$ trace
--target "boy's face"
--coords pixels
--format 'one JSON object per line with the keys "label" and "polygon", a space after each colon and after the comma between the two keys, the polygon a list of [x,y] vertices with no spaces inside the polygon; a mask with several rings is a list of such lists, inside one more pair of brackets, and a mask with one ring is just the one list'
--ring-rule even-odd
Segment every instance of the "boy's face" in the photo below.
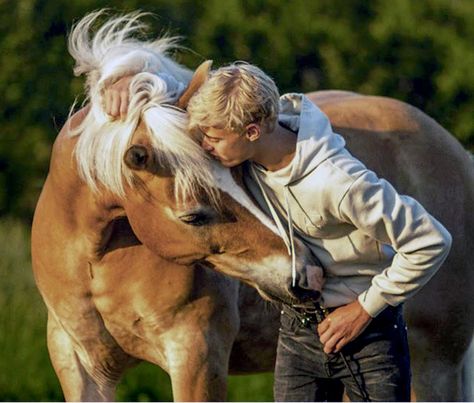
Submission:
{"label": "boy's face", "polygon": [[250,159],[253,153],[253,143],[246,134],[239,134],[231,130],[214,128],[202,128],[203,137],[201,142],[201,146],[216,159],[220,161],[225,167],[234,167],[247,160]]}

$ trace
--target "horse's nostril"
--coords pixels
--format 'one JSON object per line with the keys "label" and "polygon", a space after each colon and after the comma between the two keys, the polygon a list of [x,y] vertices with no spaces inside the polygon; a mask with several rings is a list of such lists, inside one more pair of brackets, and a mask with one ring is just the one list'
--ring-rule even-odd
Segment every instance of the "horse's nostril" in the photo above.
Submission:
{"label": "horse's nostril", "polygon": [[291,285],[290,289],[292,293],[296,298],[302,302],[314,301],[318,301],[320,299],[321,295],[320,291],[301,287],[297,283],[294,287],[292,286]]}
{"label": "horse's nostril", "polygon": [[320,299],[321,295],[322,288],[324,283],[323,271],[320,266],[312,265],[306,265],[303,271],[297,273],[295,280],[295,286],[290,287],[291,291],[296,298],[303,302],[306,301],[316,301]]}

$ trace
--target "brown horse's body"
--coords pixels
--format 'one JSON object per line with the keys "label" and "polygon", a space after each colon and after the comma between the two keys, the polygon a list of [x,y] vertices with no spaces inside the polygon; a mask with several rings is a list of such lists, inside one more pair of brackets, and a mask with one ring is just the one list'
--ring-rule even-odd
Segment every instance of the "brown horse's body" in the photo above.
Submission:
{"label": "brown horse's body", "polygon": [[[273,369],[278,328],[278,309],[262,301],[254,290],[200,265],[192,268],[164,260],[138,240],[148,222],[132,223],[136,236],[126,217],[128,207],[106,191],[95,196],[79,178],[72,157],[75,140],[61,133],[55,143],[50,172],[36,210],[32,235],[33,264],[37,282],[48,308],[48,345],[52,361],[68,400],[113,400],[115,386],[124,371],[139,360],[147,360],[160,366],[170,373],[175,400],[224,400],[226,372],[245,373]],[[452,136],[420,111],[394,100],[340,92],[311,93],[309,97],[329,115],[335,131],[345,136],[349,150],[372,169],[393,183],[400,192],[415,197],[450,230],[454,240],[451,254],[441,270],[406,307],[412,358],[414,389],[420,400],[461,400],[461,372],[463,356],[471,340],[474,323],[472,296],[474,289],[474,272],[471,267],[474,231],[472,208],[474,204],[474,168],[467,154]]]}
{"label": "brown horse's body", "polygon": [[[117,381],[126,369],[142,359],[163,367],[171,376],[175,400],[224,400],[229,358],[232,347],[236,353],[229,366],[237,372],[271,370],[275,353],[278,310],[258,297],[256,291],[200,265],[193,268],[162,259],[138,240],[128,222],[123,201],[105,191],[94,195],[78,176],[72,156],[76,138],[67,137],[65,128],[55,141],[49,174],[36,209],[32,231],[32,253],[35,278],[48,309],[48,346],[51,358],[67,400],[113,400]],[[271,236],[257,224],[250,224],[263,245],[270,243],[271,249],[286,251],[276,235]],[[155,238],[170,235],[164,221],[161,235],[157,230]],[[82,120],[81,112],[72,119]],[[266,323],[265,329],[259,329],[261,323]]]}

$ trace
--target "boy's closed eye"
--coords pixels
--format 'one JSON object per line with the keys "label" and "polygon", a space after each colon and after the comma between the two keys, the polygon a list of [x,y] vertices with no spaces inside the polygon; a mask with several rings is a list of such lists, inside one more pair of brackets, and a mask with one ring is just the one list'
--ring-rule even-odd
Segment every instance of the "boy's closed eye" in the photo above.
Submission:
{"label": "boy's closed eye", "polygon": [[211,137],[205,134],[204,135],[204,136],[208,142],[213,143],[218,143],[221,139],[222,138]]}

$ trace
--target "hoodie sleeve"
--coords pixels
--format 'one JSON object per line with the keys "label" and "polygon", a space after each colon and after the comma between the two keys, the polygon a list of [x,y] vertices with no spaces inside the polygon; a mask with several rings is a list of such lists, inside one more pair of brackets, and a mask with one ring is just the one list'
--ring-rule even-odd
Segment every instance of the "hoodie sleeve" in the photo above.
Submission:
{"label": "hoodie sleeve", "polygon": [[370,316],[375,317],[388,305],[395,306],[403,302],[421,289],[436,272],[447,257],[451,244],[451,234],[415,200],[407,196],[399,195],[390,183],[377,177],[373,172],[367,170],[353,182],[339,204],[339,212],[342,218],[381,243],[391,245],[396,253],[390,266],[372,279],[371,286],[358,297],[360,303]]}
{"label": "hoodie sleeve", "polygon": [[103,61],[101,67],[101,75],[98,83],[99,89],[106,87],[123,77],[128,75],[132,75],[143,72],[156,73],[160,72],[160,66],[161,62],[159,56],[148,50],[144,49],[138,49],[131,51],[123,51],[121,55],[115,52],[111,52]]}

